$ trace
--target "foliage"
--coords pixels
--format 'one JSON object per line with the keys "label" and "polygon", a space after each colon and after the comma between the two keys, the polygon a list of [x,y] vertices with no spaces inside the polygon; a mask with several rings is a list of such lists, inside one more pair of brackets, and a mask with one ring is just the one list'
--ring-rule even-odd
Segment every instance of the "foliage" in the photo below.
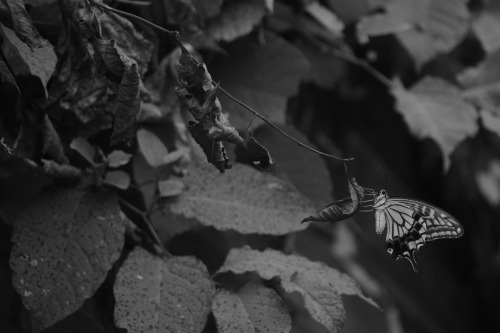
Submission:
{"label": "foliage", "polygon": [[[167,0],[148,2],[122,0],[107,4],[99,0],[0,0],[0,287],[0,326],[10,332],[119,332],[270,332],[443,331],[466,332],[487,327],[500,329],[498,276],[500,183],[499,39],[500,5],[480,0],[393,1],[336,0],[284,1],[260,0]],[[427,247],[422,252],[422,269],[418,275],[390,260],[373,230],[373,214],[361,215],[365,186],[374,187],[388,172],[390,193],[425,199],[453,213],[467,230],[464,238]],[[333,224],[301,223],[343,221]]]}

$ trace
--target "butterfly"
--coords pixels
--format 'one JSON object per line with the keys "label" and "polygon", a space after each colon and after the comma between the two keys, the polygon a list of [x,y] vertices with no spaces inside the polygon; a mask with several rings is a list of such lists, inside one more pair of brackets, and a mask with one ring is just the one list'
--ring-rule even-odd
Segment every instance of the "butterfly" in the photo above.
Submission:
{"label": "butterfly", "polygon": [[375,210],[376,228],[376,233],[381,234],[387,226],[386,241],[386,251],[396,260],[403,258],[407,259],[411,264],[414,271],[417,272],[418,268],[415,258],[415,252],[427,242],[438,239],[447,238],[456,238],[461,237],[464,233],[464,229],[458,220],[449,213],[437,207],[425,202],[418,200],[400,197],[389,197],[385,189],[380,190],[378,193],[371,189],[363,187],[365,194],[373,196],[373,205],[363,206],[361,211],[371,211]]}

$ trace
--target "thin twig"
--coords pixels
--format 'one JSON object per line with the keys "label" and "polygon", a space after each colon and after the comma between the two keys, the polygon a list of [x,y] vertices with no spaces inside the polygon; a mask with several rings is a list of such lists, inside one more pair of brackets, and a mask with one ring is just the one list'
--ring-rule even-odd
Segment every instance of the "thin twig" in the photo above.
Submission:
{"label": "thin twig", "polygon": [[[231,99],[252,113],[274,129],[292,141],[296,143],[301,147],[305,148],[317,154],[327,157],[335,159],[340,161],[347,162],[355,159],[353,158],[344,159],[317,150],[305,144],[289,135],[277,127],[264,117],[241,101],[234,97],[221,87],[219,86],[220,90]],[[161,27],[135,15],[128,13],[91,1],[94,4],[102,9],[111,11],[124,16],[136,19],[154,28],[166,33],[170,38],[174,39],[180,48],[185,52],[189,53],[184,47],[180,39],[180,34],[176,31],[171,31]],[[217,85],[213,80],[212,82]]]}
{"label": "thin twig", "polygon": [[107,10],[126,17],[132,18],[152,27],[165,33],[171,38],[178,44],[179,44],[179,32],[166,29],[155,24],[138,16],[101,4],[90,0],[91,3],[105,10]]}
{"label": "thin twig", "polygon": [[356,65],[362,68],[374,77],[383,84],[389,88],[393,87],[393,82],[388,78],[364,60],[358,58],[337,50],[330,50],[329,53],[338,58]]}
{"label": "thin twig", "polygon": [[247,105],[233,96],[219,85],[219,88],[225,95],[244,108],[249,111],[255,116],[259,118],[274,129],[292,141],[296,143],[300,146],[320,155],[338,160],[340,161],[347,162],[354,160],[354,158],[349,158],[345,159],[334,156],[317,150],[305,144],[286,133],[264,117]]}
{"label": "thin twig", "polygon": [[163,253],[161,253],[163,257],[167,258],[171,257],[171,254],[166,250],[164,246],[151,223],[150,219],[147,217],[145,213],[137,208],[126,200],[120,199],[120,203],[121,203],[136,214],[140,216],[147,228],[150,235],[158,246],[159,246],[162,252]]}

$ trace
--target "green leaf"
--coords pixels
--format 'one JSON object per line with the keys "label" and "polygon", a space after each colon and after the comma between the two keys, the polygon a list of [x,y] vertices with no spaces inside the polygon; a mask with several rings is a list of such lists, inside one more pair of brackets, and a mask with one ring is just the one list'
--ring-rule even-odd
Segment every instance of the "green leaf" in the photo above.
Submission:
{"label": "green leaf", "polygon": [[477,121],[478,115],[473,106],[468,103],[462,98],[460,89],[441,79],[430,77],[425,77],[409,90],[405,90],[400,84],[396,84],[392,89],[392,93],[396,100],[396,109],[400,112],[413,135],[419,139],[430,138],[436,142],[443,153],[444,167],[445,172],[449,167],[450,163],[449,158],[454,149],[466,138],[474,135],[478,129]]}
{"label": "green leaf", "polygon": [[114,295],[116,300],[115,313],[115,322],[118,327],[126,329],[130,332],[177,332],[198,333],[202,331],[210,311],[210,307],[215,291],[215,286],[209,276],[206,268],[200,261],[193,257],[175,257],[164,259],[155,256],[137,246],[130,254],[120,269],[118,273],[114,287]]}
{"label": "green leaf", "polygon": [[225,262],[217,273],[231,272],[235,274],[243,274],[249,272],[255,272],[262,278],[266,280],[277,279],[287,294],[297,292],[303,297],[305,309],[315,320],[332,332],[339,332],[345,317],[345,310],[342,302],[341,295],[356,295],[375,306],[377,305],[371,300],[363,295],[358,285],[348,276],[322,263],[310,261],[306,258],[295,255],[287,255],[281,252],[273,250],[258,251],[247,247],[237,249],[232,249],[227,257]]}
{"label": "green leaf", "polygon": [[226,290],[219,290],[212,304],[212,309],[217,325],[218,332],[223,333],[246,333],[269,332],[289,332],[291,329],[291,318],[283,302],[279,296],[274,290],[255,283],[249,283],[236,293]]}
{"label": "green leaf", "polygon": [[104,183],[115,187],[119,189],[126,190],[130,185],[130,178],[129,174],[121,170],[114,170],[116,171],[111,171],[107,172],[105,176]]}
{"label": "green leaf", "polygon": [[94,148],[86,139],[80,137],[76,137],[78,138],[73,139],[70,144],[70,148],[76,151],[88,162],[92,165],[95,165],[94,158],[96,152]]}
{"label": "green leaf", "polygon": [[185,186],[183,182],[177,179],[166,179],[168,180],[163,180],[158,182],[158,188],[159,196],[162,197],[168,197],[177,196],[184,192]]}
{"label": "green leaf", "polygon": [[118,259],[124,243],[125,222],[114,196],[107,192],[68,190],[53,190],[49,192],[43,192],[27,206],[17,220],[13,231],[12,240],[14,244],[10,259],[10,266],[14,272],[13,283],[16,290],[21,296],[24,305],[30,314],[34,330],[38,332],[54,324],[77,310],[87,298],[91,297],[104,280],[113,263]]}
{"label": "green leaf", "polygon": [[466,0],[442,0],[424,1],[401,0],[389,2],[383,6],[384,12],[365,17],[358,22],[358,32],[362,37],[377,36],[389,34],[395,34],[399,40],[411,54],[418,68],[439,53],[448,52],[460,42],[468,31],[469,14]]}
{"label": "green leaf", "polygon": [[241,233],[250,233],[280,235],[300,230],[305,227],[297,223],[309,214],[307,213],[314,210],[309,200],[302,195],[290,184],[269,174],[259,172],[248,166],[236,163],[232,172],[222,176],[205,163],[192,163],[188,169],[189,177],[185,179],[186,190],[176,201],[168,204],[169,209],[174,213],[189,218],[196,218],[201,223],[208,226],[212,226],[220,230],[235,230]]}
{"label": "green leaf", "polygon": [[130,160],[133,155],[124,152],[120,150],[117,150],[113,151],[107,156],[108,164],[110,167],[114,168],[122,166],[128,164]]}
{"label": "green leaf", "polygon": [[214,40],[231,41],[237,38],[248,34],[261,22],[264,17],[272,12],[273,8],[273,0],[260,0],[256,1],[250,0],[235,0],[224,2],[219,15],[208,21],[206,28],[206,33],[211,36]]}
{"label": "green leaf", "polygon": [[[265,33],[265,45],[256,45],[251,38],[245,38],[235,41],[226,48],[227,55],[216,56],[208,65],[215,81],[220,82],[221,86],[235,97],[242,101],[270,120],[277,123],[284,123],[287,100],[298,91],[299,84],[309,69],[309,62],[299,50],[281,38],[269,33]],[[219,95],[220,100],[224,111],[229,112],[232,125],[238,129],[247,127],[252,114],[222,94]]]}
{"label": "green leaf", "polygon": [[140,151],[148,163],[153,167],[158,167],[164,164],[164,159],[167,155],[168,151],[166,147],[162,141],[152,132],[146,129],[142,128],[137,131],[137,139]]}

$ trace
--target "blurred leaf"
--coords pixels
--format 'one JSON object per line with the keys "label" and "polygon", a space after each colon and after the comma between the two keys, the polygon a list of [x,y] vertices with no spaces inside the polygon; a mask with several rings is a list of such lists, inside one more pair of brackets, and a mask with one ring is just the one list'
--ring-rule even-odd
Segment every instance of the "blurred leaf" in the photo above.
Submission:
{"label": "blurred leaf", "polygon": [[363,17],[358,24],[358,33],[363,37],[386,35],[394,33],[411,54],[418,68],[439,53],[448,52],[462,40],[468,30],[468,24],[469,14],[466,0],[445,0],[423,1],[402,0],[389,2],[384,7],[385,12]]}
{"label": "blurred leaf", "polygon": [[305,227],[297,223],[313,209],[308,199],[303,196],[290,184],[269,174],[261,173],[246,165],[235,164],[233,172],[221,176],[205,163],[191,163],[188,172],[189,176],[185,181],[186,189],[179,199],[169,205],[171,211],[176,214],[181,214],[188,218],[197,218],[201,224],[215,227],[220,230],[235,230],[241,233],[250,233],[280,235],[303,229]]}
{"label": "blurred leaf", "polygon": [[342,21],[332,12],[317,1],[310,1],[304,8],[306,12],[310,15],[326,29],[330,33],[338,36],[342,36],[344,27],[345,27]]}
{"label": "blurred leaf", "polygon": [[246,333],[269,332],[289,332],[291,329],[291,318],[283,302],[279,296],[274,290],[255,283],[249,283],[236,293],[226,290],[219,290],[212,303],[212,309],[217,325],[218,332],[223,333]]}
{"label": "blurred leaf", "polygon": [[52,325],[77,310],[87,298],[91,297],[104,280],[110,268],[118,258],[124,243],[125,222],[114,196],[105,192],[69,190],[53,190],[41,194],[27,206],[25,210],[18,218],[14,227],[12,238],[14,245],[11,254],[10,265],[14,272],[13,283],[16,290],[21,296],[23,303],[30,313],[34,330],[38,332]]}
{"label": "blurred leaf", "polygon": [[70,148],[76,151],[88,162],[92,165],[95,165],[94,158],[96,152],[94,148],[86,139],[80,137],[76,137],[78,138],[73,139],[70,144]]}
{"label": "blurred leaf", "polygon": [[[35,38],[28,44],[24,42],[17,35],[14,31],[0,24],[2,38],[1,49],[4,59],[20,83],[21,81],[27,90],[28,88],[33,97],[49,96],[46,89],[47,84],[55,69],[57,61],[57,57],[51,44],[47,41],[39,36],[32,36]],[[36,31],[34,27],[31,28]]]}
{"label": "blurred leaf", "polygon": [[216,40],[231,41],[239,37],[246,35],[250,32],[261,22],[264,17],[272,12],[274,0],[260,0],[256,1],[248,0],[232,0],[223,3],[220,14],[207,22],[206,30],[208,35],[209,35]]}
{"label": "blurred leaf", "polygon": [[118,327],[126,329],[130,332],[181,332],[198,333],[202,331],[210,311],[210,305],[215,292],[215,286],[202,262],[193,257],[175,257],[164,259],[155,256],[137,246],[128,256],[118,273],[114,287],[114,295],[116,300],[115,313],[115,322]]}
{"label": "blurred leaf", "polygon": [[490,111],[487,109],[483,109],[485,110],[481,110],[480,117],[482,121],[483,126],[490,131],[494,133],[500,137],[500,110],[496,109],[493,109],[496,111]]}
{"label": "blurred leaf", "polygon": [[484,49],[487,53],[492,53],[500,48],[500,13],[483,12],[478,18],[472,21],[472,29],[481,42]]}
{"label": "blurred leaf", "polygon": [[348,218],[356,214],[359,209],[360,205],[360,201],[364,199],[364,191],[356,182],[354,178],[348,179],[350,198],[346,198],[341,200],[335,201],[313,215],[306,218],[302,220],[302,223],[307,222],[334,222],[343,220]]}
{"label": "blurred leaf", "polygon": [[179,180],[175,179],[166,179],[168,180],[163,180],[158,182],[158,189],[160,197],[168,197],[177,196],[183,193],[185,186],[183,182]]}
{"label": "blurred leaf", "polygon": [[[361,15],[365,14],[374,9],[376,1],[372,0],[359,0],[355,1],[349,0],[327,0],[326,2],[329,6],[340,19],[345,23],[351,23],[354,21],[359,19]],[[392,0],[386,0],[387,2]]]}
{"label": "blurred leaf", "polygon": [[[248,105],[271,121],[284,124],[287,99],[297,92],[301,80],[307,73],[310,64],[301,52],[283,39],[270,33],[265,33],[265,45],[257,45],[248,38],[240,39],[232,43],[225,49],[227,54],[216,57],[209,64],[214,80],[221,82],[221,86],[234,96]],[[246,128],[252,114],[222,94],[220,98],[224,110],[229,113],[232,125],[238,128]]]}
{"label": "blurred leaf", "polygon": [[340,332],[345,316],[345,312],[342,302],[341,295],[356,295],[375,306],[377,305],[372,300],[364,296],[356,282],[346,275],[322,263],[310,261],[306,258],[295,255],[287,255],[281,252],[273,250],[258,251],[247,247],[236,249],[232,249],[228,255],[225,262],[217,273],[231,272],[237,274],[243,274],[249,272],[255,272],[264,280],[278,279],[281,286],[287,293],[299,293],[303,298],[305,308],[312,317],[332,332]]}
{"label": "blurred leaf", "polygon": [[500,70],[498,64],[500,61],[500,50],[498,50],[489,54],[488,54],[485,60],[481,62],[478,66],[474,67],[468,68],[458,75],[458,79],[461,84],[468,88],[476,87],[477,88],[481,87],[488,90],[492,88],[495,89],[497,84],[500,80]]}
{"label": "blurred leaf", "polygon": [[122,190],[126,190],[130,185],[130,178],[129,174],[121,170],[114,170],[116,171],[111,171],[107,172],[105,176],[104,183],[115,187]]}
{"label": "blurred leaf", "polygon": [[400,112],[413,135],[419,139],[430,138],[436,142],[443,153],[443,161],[444,171],[448,170],[450,163],[449,157],[458,144],[466,138],[474,135],[478,131],[477,120],[477,113],[473,106],[464,101],[458,88],[447,82],[441,79],[430,77],[426,77],[409,90],[406,90],[399,84],[393,86],[392,93],[396,100],[396,109]]}
{"label": "blurred leaf", "polygon": [[145,158],[148,163],[153,167],[157,167],[163,164],[164,159],[168,152],[167,148],[161,140],[152,132],[144,128],[142,128],[137,131],[137,138],[140,151]]}
{"label": "blurred leaf", "polygon": [[120,150],[114,150],[107,156],[108,164],[109,166],[114,168],[122,166],[128,164],[130,160],[133,155],[131,154],[126,153]]}
{"label": "blurred leaf", "polygon": [[500,203],[500,160],[496,160],[490,161],[486,169],[482,171],[480,170],[474,175],[479,191],[492,207],[498,206]]}

